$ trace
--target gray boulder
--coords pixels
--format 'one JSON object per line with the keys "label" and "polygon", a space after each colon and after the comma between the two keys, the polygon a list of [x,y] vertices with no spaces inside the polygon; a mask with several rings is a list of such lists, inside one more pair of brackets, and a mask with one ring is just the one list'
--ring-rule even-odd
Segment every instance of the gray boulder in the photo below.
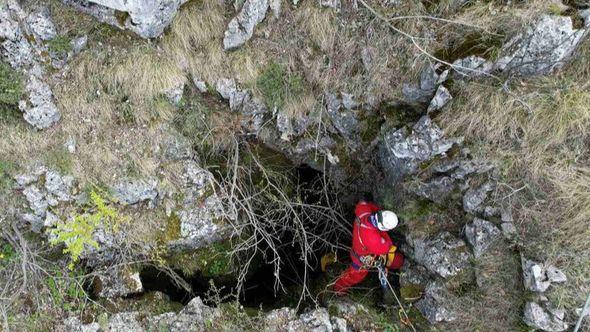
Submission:
{"label": "gray boulder", "polygon": [[320,0],[320,6],[328,8],[336,9],[334,10],[340,11],[341,7],[341,1],[339,0]]}
{"label": "gray boulder", "polygon": [[462,77],[473,78],[478,77],[485,76],[493,71],[494,67],[493,63],[482,58],[477,56],[472,55],[465,58],[455,60],[452,64],[453,69]]}
{"label": "gray boulder", "polygon": [[563,310],[554,309],[546,302],[541,304],[541,305],[535,302],[527,302],[524,311],[524,322],[530,327],[544,331],[551,332],[559,332],[567,330],[568,324],[564,322],[565,314]]}
{"label": "gray boulder", "polygon": [[333,331],[333,329],[329,313],[325,308],[319,308],[300,315],[299,319],[290,322],[287,327],[287,331],[292,332],[302,331],[325,332],[329,332]]}
{"label": "gray boulder", "polygon": [[238,15],[231,20],[224,35],[223,45],[225,50],[230,50],[238,48],[247,42],[253,35],[255,27],[265,19],[267,10],[268,10],[269,6],[268,0],[246,0],[244,3],[242,8]]}
{"label": "gray boulder", "polygon": [[424,297],[415,304],[415,306],[431,324],[434,324],[442,322],[453,322],[456,318],[456,314],[450,307],[450,294],[441,283],[435,281],[428,285],[425,291]]}
{"label": "gray boulder", "polygon": [[555,267],[550,265],[542,264],[529,260],[521,256],[521,261],[523,273],[524,285],[526,289],[536,292],[544,292],[550,287],[552,283],[562,283],[567,281],[567,278],[563,272]]}
{"label": "gray boulder", "polygon": [[232,111],[240,113],[244,116],[240,126],[251,133],[256,133],[261,129],[264,119],[265,114],[268,113],[268,109],[264,103],[258,99],[253,97],[249,91],[239,89],[233,79],[220,79],[216,84],[216,90],[224,99],[228,100]]}
{"label": "gray boulder", "polygon": [[481,257],[500,237],[500,231],[495,225],[488,221],[479,218],[475,218],[472,223],[465,226],[465,234],[468,241],[471,245],[473,249],[474,255],[477,258]]}
{"label": "gray boulder", "polygon": [[436,111],[442,109],[446,104],[452,100],[452,97],[450,93],[444,86],[440,85],[436,91],[436,92],[427,109],[428,113]]}
{"label": "gray boulder", "polygon": [[463,197],[463,208],[465,212],[473,214],[481,213],[484,209],[483,204],[487,198],[489,193],[495,188],[492,182],[487,182],[480,187],[474,188],[469,188],[466,192]]}
{"label": "gray boulder", "polygon": [[119,312],[110,317],[106,326],[106,331],[129,332],[141,332],[146,330],[141,323],[141,319],[142,315],[138,312]]}
{"label": "gray boulder", "polygon": [[122,297],[135,294],[142,293],[144,289],[138,272],[130,269],[121,268],[115,267],[117,268],[111,268],[101,273],[96,276],[93,283],[95,295],[104,298],[113,298]]}
{"label": "gray boulder", "polygon": [[101,327],[99,323],[94,322],[87,324],[83,324],[81,320],[77,317],[70,317],[61,322],[61,326],[56,327],[58,332],[97,332],[101,331]]}
{"label": "gray boulder", "polygon": [[19,103],[19,108],[24,114],[24,119],[30,124],[39,129],[45,129],[50,127],[59,121],[61,116],[59,111],[53,101],[53,94],[49,85],[34,75],[30,75],[27,84],[25,88],[28,94],[28,101],[22,100]]}
{"label": "gray boulder", "polygon": [[174,249],[194,249],[199,248],[228,237],[228,227],[216,222],[218,220],[225,218],[234,220],[236,217],[225,211],[221,199],[215,192],[213,185],[213,175],[208,171],[199,167],[193,160],[187,160],[184,164],[184,171],[183,175],[184,183],[184,187],[179,190],[183,197],[175,212],[180,220],[179,238],[169,243],[169,246]]}
{"label": "gray boulder", "polygon": [[49,16],[49,11],[47,7],[42,7],[37,10],[30,13],[27,17],[26,22],[30,28],[31,31],[40,39],[45,41],[53,39],[57,36],[57,32],[55,27]]}
{"label": "gray boulder", "polygon": [[416,237],[409,235],[406,238],[408,243],[412,248],[410,255],[412,259],[423,266],[432,273],[436,274],[444,278],[448,278],[457,275],[468,267],[471,256],[464,241],[454,236],[448,232],[441,232],[432,238],[422,237],[424,236]]}
{"label": "gray boulder", "polygon": [[132,31],[144,38],[154,38],[160,36],[166,28],[172,21],[182,4],[189,0],[61,0],[65,3],[83,12],[91,15],[95,17],[100,21],[117,27],[123,29],[127,29]]}
{"label": "gray boulder", "polygon": [[405,175],[414,173],[419,170],[419,167],[422,162],[428,161],[437,156],[444,155],[453,145],[462,143],[462,138],[449,139],[444,138],[442,130],[427,116],[424,116],[413,126],[411,131],[406,128],[386,132],[379,147],[379,151],[380,163],[386,174],[393,183],[397,183]]}
{"label": "gray boulder", "polygon": [[112,196],[118,203],[130,205],[144,201],[148,201],[150,207],[155,206],[157,195],[158,197],[157,186],[157,181],[154,179],[127,179],[117,184],[111,188]]}
{"label": "gray boulder", "polygon": [[419,196],[430,200],[437,203],[442,203],[447,200],[456,188],[454,181],[450,177],[444,176],[440,176],[442,177],[437,177],[425,183],[413,183],[409,186],[409,190]]}
{"label": "gray boulder", "polygon": [[587,29],[574,29],[571,17],[567,16],[560,16],[544,15],[536,22],[534,26],[530,27],[523,33],[516,36],[504,46],[502,51],[505,55],[497,61],[496,66],[499,70],[510,71],[525,76],[544,74],[550,73],[563,66],[580,43],[587,33]]}

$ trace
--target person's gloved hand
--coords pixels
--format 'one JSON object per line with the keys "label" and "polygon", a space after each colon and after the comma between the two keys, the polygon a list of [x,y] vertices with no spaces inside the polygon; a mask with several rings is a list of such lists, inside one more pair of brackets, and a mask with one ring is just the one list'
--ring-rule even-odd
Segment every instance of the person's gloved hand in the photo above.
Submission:
{"label": "person's gloved hand", "polygon": [[389,267],[392,263],[394,259],[395,255],[396,250],[397,252],[397,247],[394,245],[392,245],[389,250],[387,256],[387,261],[386,266]]}

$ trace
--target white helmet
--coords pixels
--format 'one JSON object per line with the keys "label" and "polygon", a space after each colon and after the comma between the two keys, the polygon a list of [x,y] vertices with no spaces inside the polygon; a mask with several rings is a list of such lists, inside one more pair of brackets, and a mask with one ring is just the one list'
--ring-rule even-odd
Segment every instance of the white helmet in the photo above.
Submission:
{"label": "white helmet", "polygon": [[398,224],[398,220],[397,216],[394,212],[386,210],[383,210],[376,213],[376,225],[379,230],[384,231],[388,231],[394,229]]}

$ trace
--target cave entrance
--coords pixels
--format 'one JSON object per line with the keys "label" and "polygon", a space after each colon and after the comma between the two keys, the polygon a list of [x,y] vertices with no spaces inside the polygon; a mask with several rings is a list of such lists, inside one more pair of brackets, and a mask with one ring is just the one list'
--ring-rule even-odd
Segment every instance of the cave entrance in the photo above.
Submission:
{"label": "cave entrance", "polygon": [[[293,202],[288,208],[292,209],[291,220],[283,221],[272,234],[275,238],[270,242],[261,241],[256,249],[256,255],[242,284],[237,299],[244,307],[271,309],[287,306],[294,307],[298,305],[302,308],[314,301],[309,298],[327,286],[333,277],[322,272],[320,265],[321,258],[325,253],[338,252],[338,257],[347,257],[348,248],[344,244],[350,243],[350,215],[343,216],[343,211],[352,213],[352,207],[342,207],[324,173],[306,164],[280,170],[289,174],[290,184],[284,191],[290,195]],[[219,302],[235,300],[237,279],[226,276],[216,277],[206,276],[198,271],[190,276],[179,271],[175,271],[192,289],[192,293],[179,286],[169,275],[155,268],[146,268],[139,274],[146,292],[159,291],[168,295],[171,300],[185,304],[195,296],[199,296],[206,301],[213,296]],[[269,261],[273,254],[280,259],[279,263]],[[239,264],[245,260],[233,259],[233,264]],[[309,295],[302,300],[301,294],[305,291]],[[275,225],[269,224],[265,226],[271,228]],[[302,240],[306,243],[305,247],[301,245]],[[304,233],[306,238],[301,240]],[[211,305],[219,304],[210,302]],[[263,181],[257,178],[257,182]]]}

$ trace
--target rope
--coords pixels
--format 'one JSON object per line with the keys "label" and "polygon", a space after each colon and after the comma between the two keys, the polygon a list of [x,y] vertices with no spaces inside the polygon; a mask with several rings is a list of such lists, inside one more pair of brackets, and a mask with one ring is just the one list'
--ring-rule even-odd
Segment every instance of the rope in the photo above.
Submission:
{"label": "rope", "polygon": [[590,293],[589,293],[584,306],[583,307],[576,325],[573,331],[576,332],[580,329],[584,316],[585,318],[585,313],[590,305]]}
{"label": "rope", "polygon": [[402,323],[406,324],[411,328],[413,332],[416,332],[416,330],[408,316],[401,302],[397,296],[392,286],[387,278],[387,269],[382,266],[378,266],[379,279],[382,287],[385,290],[389,289],[393,295],[396,301],[400,307],[400,311],[404,314],[405,319],[400,319]]}

